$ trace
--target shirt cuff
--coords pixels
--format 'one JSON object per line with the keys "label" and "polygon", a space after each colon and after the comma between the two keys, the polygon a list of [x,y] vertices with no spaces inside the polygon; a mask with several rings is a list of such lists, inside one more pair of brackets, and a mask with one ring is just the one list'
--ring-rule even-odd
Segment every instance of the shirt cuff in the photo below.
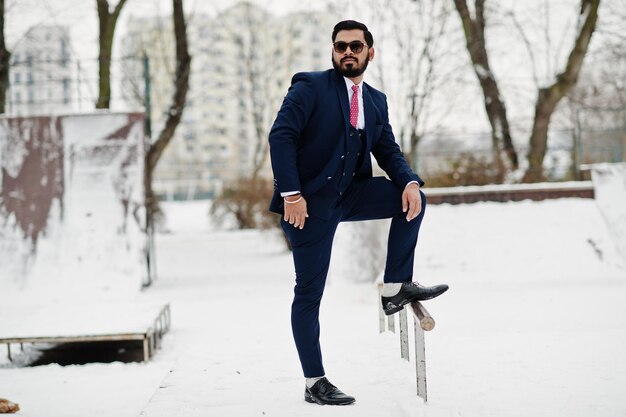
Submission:
{"label": "shirt cuff", "polygon": [[407,186],[411,184],[417,184],[419,188],[419,182],[417,181],[411,181],[407,183],[405,187],[405,190]]}
{"label": "shirt cuff", "polygon": [[300,194],[300,191],[290,191],[286,192],[282,192],[280,193],[281,197],[285,197],[295,195]]}

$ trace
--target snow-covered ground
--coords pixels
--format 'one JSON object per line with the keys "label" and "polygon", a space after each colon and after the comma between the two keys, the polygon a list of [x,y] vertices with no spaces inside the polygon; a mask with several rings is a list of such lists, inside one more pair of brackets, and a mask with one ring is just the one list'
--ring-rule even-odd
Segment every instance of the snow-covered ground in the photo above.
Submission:
{"label": "snow-covered ground", "polygon": [[[151,289],[124,298],[147,304],[172,303],[172,329],[165,338],[163,347],[149,364],[96,364],[62,367],[55,365],[14,369],[7,364],[5,347],[0,347],[0,396],[21,403],[20,415],[32,417],[113,416],[117,417],[156,416],[455,416],[511,417],[515,416],[622,417],[626,415],[623,393],[626,386],[626,267],[593,200],[565,199],[551,201],[429,206],[418,245],[415,278],[424,284],[449,283],[451,291],[426,305],[438,324],[426,337],[427,372],[429,401],[426,406],[415,395],[414,364],[400,360],[398,335],[378,332],[378,298],[374,283],[352,283],[341,273],[350,267],[342,256],[334,256],[322,309],[322,342],[328,376],[335,384],[358,399],[354,406],[335,408],[307,404],[302,399],[303,382],[289,328],[289,310],[293,283],[291,259],[276,232],[214,230],[208,221],[208,202],[165,203],[169,232],[157,235],[159,279]],[[29,300],[44,301],[47,295],[28,287],[1,300],[14,321],[29,314]],[[352,225],[340,225],[336,255],[350,249]],[[102,294],[77,295],[102,300]]]}

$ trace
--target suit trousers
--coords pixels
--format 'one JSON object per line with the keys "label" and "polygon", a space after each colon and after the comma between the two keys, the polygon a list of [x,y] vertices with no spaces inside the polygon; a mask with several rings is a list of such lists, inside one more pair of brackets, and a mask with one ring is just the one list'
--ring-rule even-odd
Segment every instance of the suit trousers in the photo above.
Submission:
{"label": "suit trousers", "polygon": [[305,377],[316,377],[325,375],[319,339],[320,332],[319,317],[319,310],[330,262],[333,238],[339,222],[392,218],[388,239],[387,254],[384,278],[384,282],[389,283],[411,282],[412,278],[415,248],[426,205],[425,195],[421,192],[422,209],[417,218],[407,223],[406,214],[402,210],[402,190],[384,176],[365,179],[354,180],[342,195],[329,202],[332,206],[331,216],[327,221],[310,212],[303,229],[297,228],[281,219],[281,225],[287,236],[292,247],[296,276],[291,316],[293,335]]}

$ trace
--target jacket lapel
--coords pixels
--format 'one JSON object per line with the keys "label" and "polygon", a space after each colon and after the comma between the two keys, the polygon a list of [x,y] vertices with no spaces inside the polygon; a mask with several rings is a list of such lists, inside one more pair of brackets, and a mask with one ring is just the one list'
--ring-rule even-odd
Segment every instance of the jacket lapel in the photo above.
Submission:
{"label": "jacket lapel", "polygon": [[365,130],[367,143],[366,147],[367,151],[371,150],[371,146],[375,130],[376,122],[376,114],[373,100],[372,99],[367,85],[363,82],[363,103],[365,122]]}
{"label": "jacket lapel", "polygon": [[350,123],[349,122],[349,107],[348,96],[346,88],[345,82],[342,76],[341,76],[334,71],[333,72],[335,75],[335,88],[342,112],[344,122],[346,138],[348,136]]}

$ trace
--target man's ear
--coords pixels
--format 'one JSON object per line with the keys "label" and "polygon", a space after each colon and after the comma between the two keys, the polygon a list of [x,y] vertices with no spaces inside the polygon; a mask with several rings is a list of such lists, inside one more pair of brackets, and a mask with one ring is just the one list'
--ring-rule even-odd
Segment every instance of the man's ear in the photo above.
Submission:
{"label": "man's ear", "polygon": [[375,51],[373,47],[370,47],[368,51],[368,57],[369,61],[372,61],[374,59]]}

